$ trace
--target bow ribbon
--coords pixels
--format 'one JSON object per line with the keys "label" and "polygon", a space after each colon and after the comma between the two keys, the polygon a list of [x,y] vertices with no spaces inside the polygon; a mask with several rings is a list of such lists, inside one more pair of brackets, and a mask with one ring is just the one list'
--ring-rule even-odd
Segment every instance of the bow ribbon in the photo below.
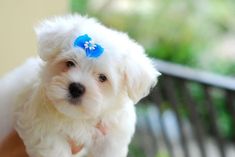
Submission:
{"label": "bow ribbon", "polygon": [[102,54],[104,50],[100,45],[95,43],[87,34],[80,36],[75,39],[74,44],[75,47],[79,47],[83,49],[86,53],[86,56],[89,57],[93,58],[97,58]]}

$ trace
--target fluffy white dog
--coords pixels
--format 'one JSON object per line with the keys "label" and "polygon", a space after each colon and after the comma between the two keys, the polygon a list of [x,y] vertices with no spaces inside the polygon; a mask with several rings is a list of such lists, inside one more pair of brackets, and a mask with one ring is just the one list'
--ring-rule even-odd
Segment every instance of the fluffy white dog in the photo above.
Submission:
{"label": "fluffy white dog", "polygon": [[[103,157],[127,157],[128,146],[134,133],[136,120],[135,109],[134,105],[142,98],[148,94],[151,87],[155,85],[159,74],[155,69],[149,58],[147,58],[142,47],[123,33],[107,28],[99,23],[95,19],[74,15],[69,16],[59,17],[44,21],[36,29],[40,58],[29,59],[25,64],[12,72],[0,80],[0,123],[1,131],[0,139],[1,141],[13,124],[23,141],[28,153],[31,157],[72,157],[76,152],[76,156]],[[80,151],[73,150],[74,147]]]}

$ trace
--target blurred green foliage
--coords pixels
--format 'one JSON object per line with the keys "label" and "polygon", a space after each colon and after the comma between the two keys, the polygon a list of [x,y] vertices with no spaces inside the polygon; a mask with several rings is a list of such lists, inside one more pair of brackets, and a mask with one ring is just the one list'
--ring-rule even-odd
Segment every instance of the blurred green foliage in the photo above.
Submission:
{"label": "blurred green foliage", "polygon": [[[234,129],[232,123],[233,118],[231,114],[229,114],[228,107],[226,106],[225,91],[217,89],[210,89],[211,97],[212,102],[214,106],[212,106],[215,110],[216,115],[215,119],[211,119],[213,118],[210,113],[208,105],[207,98],[205,97],[205,93],[203,85],[198,84],[194,83],[190,83],[189,85],[190,93],[192,93],[193,99],[197,100],[197,104],[196,109],[202,123],[206,130],[203,130],[210,135],[215,136],[215,132],[212,121],[215,120],[216,123],[219,131],[223,138],[229,141],[234,141],[235,137]],[[189,116],[188,114],[187,117]]]}
{"label": "blurred green foliage", "polygon": [[87,4],[88,0],[72,0],[70,3],[70,8],[73,13],[76,12],[81,14],[85,14],[86,13],[88,8],[87,9]]}
{"label": "blurred green foliage", "polygon": [[150,56],[169,61],[216,72],[229,75],[235,75],[235,56],[232,60],[230,57],[226,58],[216,56],[214,47],[216,47],[227,34],[235,34],[235,21],[234,17],[235,13],[235,1],[229,0],[209,0],[203,1],[185,0],[181,1],[171,0],[114,0],[101,0],[98,2],[94,0],[70,0],[71,8],[72,12],[78,12],[86,15],[98,17],[106,25],[128,33],[131,37],[135,39],[143,45]]}

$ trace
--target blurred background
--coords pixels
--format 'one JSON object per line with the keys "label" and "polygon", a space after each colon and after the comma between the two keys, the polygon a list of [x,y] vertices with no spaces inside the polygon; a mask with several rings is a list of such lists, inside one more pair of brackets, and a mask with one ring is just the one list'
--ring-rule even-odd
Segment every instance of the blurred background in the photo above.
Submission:
{"label": "blurred background", "polygon": [[51,1],[43,0],[0,0],[0,20],[1,18],[0,25],[0,59],[1,64],[0,69],[0,76],[1,76],[10,70],[23,63],[28,57],[32,56],[36,56],[37,51],[36,44],[36,37],[33,28],[42,20],[50,16],[61,15],[69,12],[69,0],[49,0]]}
{"label": "blurred background", "polygon": [[[127,32],[129,36],[133,38],[144,46],[147,54],[151,57],[159,59],[164,62],[160,66],[164,76],[160,78],[160,84],[154,92],[159,94],[156,95],[152,94],[137,106],[138,119],[137,132],[130,147],[129,157],[200,157],[235,156],[235,130],[234,89],[235,63],[235,0],[229,0],[151,0],[53,0],[49,1],[43,0],[38,1],[34,0],[0,0],[0,6],[1,27],[0,32],[0,55],[1,61],[0,72],[0,76],[12,69],[24,61],[27,57],[36,55],[36,43],[33,28],[39,21],[50,16],[61,15],[68,13],[78,13],[85,15],[97,17],[101,22],[108,26],[118,30]],[[164,78],[173,80],[174,85],[170,87],[169,82],[161,83]],[[187,81],[186,88],[180,89],[182,80]],[[179,67],[174,71],[169,71],[170,67]],[[211,77],[200,77],[200,81],[194,78],[202,75]],[[179,74],[189,70],[190,72],[183,75]],[[169,91],[177,94],[168,95]],[[152,99],[157,97],[160,98],[158,100]],[[174,84],[178,81],[178,87]],[[186,102],[182,100],[186,96]],[[185,96],[188,92],[191,95]],[[166,86],[170,88],[165,89]]]}
{"label": "blurred background", "polygon": [[[235,30],[235,21],[234,17],[235,13],[235,2],[232,0],[200,0],[196,1],[192,0],[184,0],[180,1],[174,0],[100,0],[99,2],[95,0],[71,0],[71,11],[91,15],[97,17],[108,26],[113,27],[119,30],[127,32],[133,38],[142,44],[146,48],[146,52],[152,57],[157,57],[157,58],[198,68],[228,75],[235,75],[235,40],[234,36]],[[84,5],[80,5],[82,1]]]}

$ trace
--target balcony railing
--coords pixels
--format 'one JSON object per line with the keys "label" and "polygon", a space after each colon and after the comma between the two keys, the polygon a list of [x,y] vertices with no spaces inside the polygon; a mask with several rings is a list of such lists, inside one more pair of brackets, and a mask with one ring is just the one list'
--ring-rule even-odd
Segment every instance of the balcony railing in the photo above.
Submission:
{"label": "balcony railing", "polygon": [[[138,107],[145,107],[144,112],[141,112],[137,126],[137,130],[136,135],[133,141],[133,145],[137,145],[146,157],[214,157],[235,157],[235,106],[234,102],[235,92],[235,78],[230,77],[226,77],[189,68],[183,66],[165,62],[159,60],[155,60],[157,69],[162,73],[157,86],[145,100]],[[172,116],[166,116],[166,112],[171,113]],[[228,119],[223,120],[223,116]]]}

